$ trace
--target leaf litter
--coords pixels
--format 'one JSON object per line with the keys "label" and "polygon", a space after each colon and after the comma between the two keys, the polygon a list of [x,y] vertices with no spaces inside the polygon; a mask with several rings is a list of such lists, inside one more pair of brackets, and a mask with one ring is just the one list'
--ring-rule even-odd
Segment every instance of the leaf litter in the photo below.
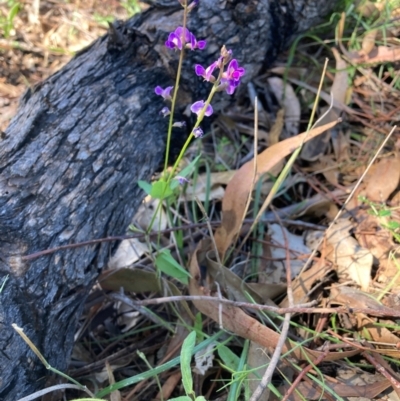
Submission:
{"label": "leaf litter", "polygon": [[[136,216],[137,237],[122,243],[88,298],[69,371],[70,375],[89,386],[93,380],[101,387],[150,370],[136,352],[141,350],[150,366],[159,366],[178,356],[184,339],[195,326],[199,337],[211,335],[220,328],[226,331],[224,342],[210,343],[209,354],[193,373],[196,391],[210,400],[226,397],[236,373],[244,376],[242,394],[246,394],[246,381],[251,380],[254,391],[279,340],[282,318],[275,312],[262,312],[208,300],[179,301],[143,306],[140,301],[190,294],[279,307],[290,306],[286,294],[289,284],[295,305],[313,301],[314,312],[292,314],[290,331],[273,378],[274,386],[264,393],[265,400],[288,394],[295,383],[289,399],[393,399],[399,378],[399,336],[398,313],[400,305],[400,265],[398,260],[400,227],[400,140],[398,130],[372,166],[339,220],[331,225],[339,209],[398,117],[400,94],[396,68],[400,55],[398,8],[379,2],[361,2],[359,6],[338,18],[338,34],[335,47],[301,41],[292,62],[285,55],[238,96],[236,103],[213,123],[210,135],[188,151],[187,164],[201,152],[205,160],[175,204],[163,208],[163,215],[156,225],[162,232],[158,237],[141,234],[156,207]],[[38,16],[25,4],[17,15],[9,38],[0,39],[2,53],[0,86],[1,128],[5,127],[15,111],[17,99],[28,86],[32,86],[64,65],[73,52],[83,47],[105,31],[105,8],[126,18],[126,11],[119,2],[109,1],[98,7],[95,1],[62,3],[42,1]],[[182,394],[180,370],[175,365],[157,376],[162,386],[157,389],[155,375],[132,386],[110,393],[113,399],[165,399]],[[248,240],[239,248],[264,200],[291,153],[302,143],[307,136],[307,143],[263,218],[276,221],[268,226],[261,219]],[[319,122],[309,134],[303,134],[316,95],[325,55],[331,60],[317,107]],[[248,367],[256,369],[251,377],[244,367],[237,373],[244,338],[250,341]],[[216,229],[214,243],[201,212],[196,208],[196,197],[206,205],[207,217]],[[258,96],[260,110],[257,133],[254,129],[254,93]],[[321,238],[322,242],[305,270],[306,260]],[[319,313],[317,308],[342,308],[339,312]],[[291,268],[293,283],[286,282],[285,270]],[[182,269],[190,273],[188,287],[177,280],[186,281]],[[256,164],[254,160],[254,138],[258,139]],[[364,26],[353,24],[358,18],[365,18]],[[154,267],[162,261],[165,275]],[[161,260],[156,249],[165,249]],[[1,3],[0,12],[6,12],[5,5]],[[335,124],[340,116],[344,123]]]}

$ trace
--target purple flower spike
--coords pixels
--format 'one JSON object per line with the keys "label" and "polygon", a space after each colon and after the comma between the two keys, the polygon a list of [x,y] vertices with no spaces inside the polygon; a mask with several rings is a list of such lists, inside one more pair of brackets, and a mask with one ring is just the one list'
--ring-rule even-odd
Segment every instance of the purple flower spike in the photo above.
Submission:
{"label": "purple flower spike", "polygon": [[[205,103],[205,101],[204,103],[203,99],[192,104],[191,109],[192,112],[197,114],[198,116],[204,107]],[[213,113],[213,109],[211,105],[208,105],[204,114],[206,116],[211,116]]]}
{"label": "purple flower spike", "polygon": [[216,62],[215,62],[205,69],[201,65],[197,64],[195,66],[195,71],[196,75],[201,76],[207,81],[210,82],[215,82],[215,78],[212,74],[214,70],[218,65],[218,61]]}
{"label": "purple flower spike", "polygon": [[195,138],[201,138],[204,134],[203,130],[199,127],[198,127],[193,130],[193,134]]}
{"label": "purple flower spike", "polygon": [[160,96],[161,96],[166,100],[171,100],[171,94],[170,96],[171,91],[173,88],[173,86],[166,87],[164,90],[161,86],[157,86],[155,89],[155,93]]}

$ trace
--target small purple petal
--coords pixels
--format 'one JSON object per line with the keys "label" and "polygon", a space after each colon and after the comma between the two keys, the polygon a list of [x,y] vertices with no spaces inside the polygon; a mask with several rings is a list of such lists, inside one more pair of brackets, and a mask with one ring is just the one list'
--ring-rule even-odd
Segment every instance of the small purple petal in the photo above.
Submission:
{"label": "small purple petal", "polygon": [[180,185],[184,185],[185,183],[189,183],[190,181],[184,177],[182,176],[176,176],[175,179],[177,179]]}
{"label": "small purple petal", "polygon": [[164,90],[161,86],[157,86],[155,89],[155,93],[160,96],[161,96],[166,100],[171,100],[171,93],[170,95],[172,88],[173,90],[173,86],[166,87]]}
{"label": "small purple petal", "polygon": [[195,72],[197,76],[203,76],[203,78],[206,72],[206,70],[201,65],[197,64],[195,66]]}
{"label": "small purple petal", "polygon": [[197,48],[201,50],[203,50],[206,46],[207,43],[206,40],[199,40],[197,43]]}
{"label": "small purple petal", "polygon": [[162,116],[164,117],[168,116],[170,113],[170,111],[168,107],[165,107],[161,109],[160,114],[164,115]]}
{"label": "small purple petal", "polygon": [[[191,109],[192,112],[197,114],[198,115],[199,115],[204,107],[205,103],[202,99],[201,101],[198,101],[192,104]],[[211,116],[213,113],[213,109],[211,105],[208,105],[204,114],[206,116]]]}
{"label": "small purple petal", "polygon": [[199,127],[198,127],[193,130],[193,134],[195,138],[201,138],[204,134],[203,130]]}
{"label": "small purple petal", "polygon": [[198,101],[192,104],[191,109],[192,112],[198,114],[200,113],[204,106],[204,101],[202,100],[200,101]]}
{"label": "small purple petal", "polygon": [[168,39],[165,43],[165,46],[171,49],[177,48],[180,50],[182,50],[182,45],[181,36],[176,34],[177,29],[175,32],[170,33]]}
{"label": "small purple petal", "polygon": [[215,69],[218,65],[218,61],[213,63],[210,66],[205,69],[201,65],[197,64],[195,66],[195,71],[196,75],[201,76],[207,81],[210,82],[210,81],[213,82],[215,81],[215,77],[212,74]]}
{"label": "small purple petal", "polygon": [[213,113],[213,109],[211,105],[208,105],[205,113],[205,116],[211,116]]}

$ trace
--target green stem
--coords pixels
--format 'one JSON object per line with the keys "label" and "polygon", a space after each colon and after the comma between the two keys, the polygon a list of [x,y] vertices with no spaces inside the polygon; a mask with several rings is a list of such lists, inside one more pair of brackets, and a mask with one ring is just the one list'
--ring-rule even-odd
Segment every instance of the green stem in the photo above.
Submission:
{"label": "green stem", "polygon": [[181,75],[181,73],[183,62],[185,45],[186,45],[184,36],[187,23],[187,2],[185,2],[184,7],[183,26],[182,39],[181,37],[182,43],[182,49],[180,54],[177,73],[172,100],[171,107],[171,111],[169,121],[167,139],[165,156],[164,171],[165,176],[168,166],[168,162],[170,150],[172,131],[174,112]]}

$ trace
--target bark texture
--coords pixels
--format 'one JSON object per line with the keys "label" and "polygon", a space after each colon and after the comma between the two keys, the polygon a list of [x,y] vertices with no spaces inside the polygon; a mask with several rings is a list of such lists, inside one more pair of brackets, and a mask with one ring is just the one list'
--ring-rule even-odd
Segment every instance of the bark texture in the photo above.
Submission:
{"label": "bark texture", "polygon": [[[154,96],[154,87],[173,85],[178,55],[164,46],[167,35],[182,23],[182,10],[177,0],[162,0],[146,12],[125,22],[117,22],[109,33],[78,54],[64,68],[24,95],[17,114],[6,131],[0,147],[0,284],[8,277],[0,297],[0,400],[14,401],[44,387],[47,370],[11,327],[12,322],[18,324],[42,352],[51,365],[66,371],[77,324],[87,294],[112,250],[109,243],[62,251],[28,261],[23,256],[52,247],[123,233],[143,196],[136,183],[140,179],[148,180],[163,158],[167,122],[158,113],[163,106],[162,99]],[[335,2],[321,2],[317,0],[200,0],[200,6],[190,15],[189,26],[199,39],[207,38],[207,50],[187,53],[178,108],[180,113],[192,102],[205,98],[208,88],[193,72],[193,63],[208,65],[217,58],[223,43],[246,69],[245,83],[255,77],[261,68],[271,63],[279,52],[288,45],[294,36],[314,25],[331,10]],[[226,94],[219,94],[215,110],[230,99]]]}

